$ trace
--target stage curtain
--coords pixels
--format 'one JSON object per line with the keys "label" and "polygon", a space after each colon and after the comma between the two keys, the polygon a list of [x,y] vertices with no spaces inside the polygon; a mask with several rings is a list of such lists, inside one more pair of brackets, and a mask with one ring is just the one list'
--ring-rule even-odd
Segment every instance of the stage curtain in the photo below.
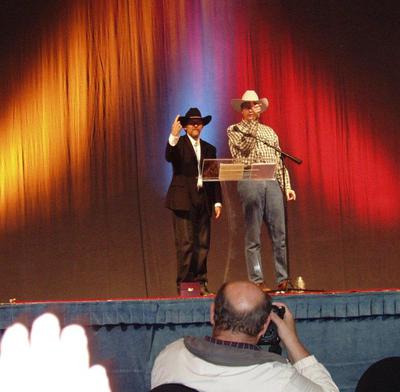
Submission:
{"label": "stage curtain", "polygon": [[[13,17],[30,23],[5,24],[2,29],[1,82],[0,141],[0,210],[1,274],[7,278],[0,291],[0,297],[27,299],[117,297],[175,294],[175,255],[171,216],[162,203],[172,173],[163,155],[172,120],[195,105],[214,120],[203,130],[203,137],[217,146],[219,157],[228,157],[226,126],[240,120],[229,104],[249,88],[268,98],[271,106],[261,119],[277,131],[283,150],[304,160],[300,166],[286,159],[298,200],[287,205],[291,276],[303,275],[309,288],[334,289],[396,286],[398,281],[399,179],[399,125],[398,27],[391,3],[318,1],[106,0],[31,2],[29,15],[15,10]],[[215,287],[227,279],[246,278],[243,245],[243,219],[234,184],[224,184],[225,200],[222,221],[214,223],[209,266],[210,283]],[[269,243],[266,231],[263,235],[266,283],[274,285]],[[3,4],[5,16],[13,5]]]}

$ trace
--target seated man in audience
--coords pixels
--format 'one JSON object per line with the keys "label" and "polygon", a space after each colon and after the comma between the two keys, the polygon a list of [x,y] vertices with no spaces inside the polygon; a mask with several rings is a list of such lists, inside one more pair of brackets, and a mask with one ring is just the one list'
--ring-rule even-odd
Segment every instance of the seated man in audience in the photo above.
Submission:
{"label": "seated man in audience", "polygon": [[52,314],[47,313],[34,320],[30,334],[25,326],[19,323],[14,324],[5,331],[1,343],[0,368],[0,392],[111,392],[106,371],[101,365],[90,366],[87,336],[83,327],[76,325],[70,325],[61,330],[57,317]]}
{"label": "seated man in audience", "polygon": [[[282,303],[276,304],[285,307],[285,313],[283,319],[271,311],[271,298],[252,282],[230,282],[223,285],[218,292],[214,302],[211,306],[211,322],[213,326],[212,337],[199,338],[195,337],[182,338],[168,345],[158,356],[153,367],[151,380],[152,388],[162,384],[179,383],[200,391],[212,392],[231,391],[250,391],[297,392],[301,391],[314,392],[338,392],[338,389],[325,367],[312,355],[307,351],[297,336],[294,319],[288,308]],[[286,348],[290,362],[281,356],[262,349],[256,345],[272,320],[276,324],[279,336]]]}

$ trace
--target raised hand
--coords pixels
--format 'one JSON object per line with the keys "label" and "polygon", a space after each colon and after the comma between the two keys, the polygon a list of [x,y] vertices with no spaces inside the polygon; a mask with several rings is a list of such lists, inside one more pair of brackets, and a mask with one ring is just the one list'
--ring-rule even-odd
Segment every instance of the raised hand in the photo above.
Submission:
{"label": "raised hand", "polygon": [[180,115],[178,114],[175,119],[171,127],[171,134],[175,136],[179,136],[180,134],[181,129],[182,131],[182,126],[178,119],[179,119]]}

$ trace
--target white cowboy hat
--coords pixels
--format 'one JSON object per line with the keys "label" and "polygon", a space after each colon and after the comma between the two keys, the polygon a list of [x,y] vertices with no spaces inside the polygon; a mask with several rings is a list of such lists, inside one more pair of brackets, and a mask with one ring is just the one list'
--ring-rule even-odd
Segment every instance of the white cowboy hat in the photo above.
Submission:
{"label": "white cowboy hat", "polygon": [[268,99],[266,98],[259,99],[258,95],[257,94],[254,90],[247,90],[243,95],[241,99],[233,99],[231,100],[231,104],[234,109],[239,112],[241,112],[241,104],[244,102],[256,102],[261,105],[261,112],[265,111],[268,107],[269,103],[268,104]]}

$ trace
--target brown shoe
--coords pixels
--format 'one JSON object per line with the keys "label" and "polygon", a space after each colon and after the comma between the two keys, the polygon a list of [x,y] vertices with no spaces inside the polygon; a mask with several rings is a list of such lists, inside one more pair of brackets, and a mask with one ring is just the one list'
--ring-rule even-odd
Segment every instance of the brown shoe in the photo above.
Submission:
{"label": "brown shoe", "polygon": [[207,286],[208,285],[201,285],[200,288],[200,295],[203,296],[211,296],[215,295],[215,293],[209,290]]}
{"label": "brown shoe", "polygon": [[256,283],[256,285],[264,292],[268,292],[272,290],[266,286],[264,282],[260,282],[262,283]]}
{"label": "brown shoe", "polygon": [[279,283],[277,287],[277,291],[286,291],[292,287],[290,280],[291,279],[285,279],[280,282]]}

